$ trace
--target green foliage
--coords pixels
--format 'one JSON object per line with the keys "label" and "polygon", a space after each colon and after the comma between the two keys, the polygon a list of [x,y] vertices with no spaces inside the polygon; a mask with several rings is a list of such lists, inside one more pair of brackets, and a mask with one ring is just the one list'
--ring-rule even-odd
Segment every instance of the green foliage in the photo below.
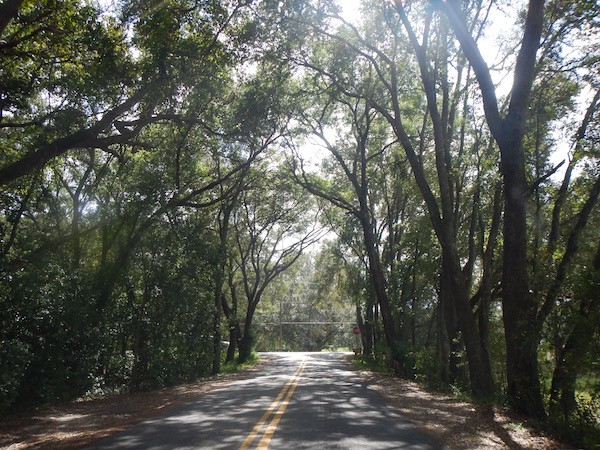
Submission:
{"label": "green foliage", "polygon": [[[499,154],[485,123],[473,75],[439,11],[424,1],[403,2],[425,59],[421,67],[393,3],[365,2],[362,22],[353,27],[334,18],[339,7],[334,1],[238,2],[203,0],[117,1],[110,12],[77,0],[25,2],[2,35],[0,52],[0,171],[43,150],[58,153],[28,162],[25,174],[0,188],[0,412],[36,404],[172,385],[210,375],[219,359],[213,348],[220,327],[239,327],[243,360],[256,361],[251,349],[318,350],[371,345],[371,354],[353,359],[359,367],[389,371],[393,353],[395,372],[437,388],[461,390],[468,379],[458,310],[443,304],[442,253],[451,251],[464,277],[468,316],[490,358],[499,391],[506,390],[506,354],[501,305],[502,239],[490,242],[494,220]],[[548,299],[549,316],[540,318],[538,353],[541,379],[550,398],[557,366],[562,362],[572,379],[560,389],[575,392],[575,409],[551,417],[566,435],[585,448],[597,441],[598,386],[575,383],[583,374],[598,378],[598,322],[598,207],[592,207],[586,228],[575,228],[598,176],[598,111],[586,96],[598,87],[598,2],[554,0],[547,2],[544,35],[524,135],[527,178],[532,190],[527,236],[532,302],[540,308]],[[548,178],[559,145],[572,148],[573,173],[563,198],[556,176]],[[306,257],[304,237],[315,222],[317,208],[322,221],[337,237]],[[379,265],[396,339],[388,349],[372,267]],[[487,32],[481,3],[464,3],[470,29]],[[581,127],[580,109],[589,106],[589,125],[576,142],[566,142]],[[103,126],[71,145],[60,142],[102,122]],[[296,157],[316,145],[320,153],[302,167]],[[561,266],[574,231],[579,233],[572,259]],[[215,310],[215,298],[232,306],[227,320]],[[352,324],[364,327],[361,339],[349,334]],[[244,367],[227,362],[225,373]],[[555,224],[558,232],[552,243],[548,232]],[[547,287],[560,282],[553,299]],[[300,184],[321,198],[316,202]],[[428,85],[436,95],[425,96]]]}
{"label": "green foliage", "polygon": [[27,2],[16,19],[11,23],[5,33],[5,41],[0,49],[0,59],[3,67],[1,89],[0,109],[17,116],[36,113],[34,105],[29,102],[45,92],[68,101],[68,105],[74,108],[89,106],[82,102],[93,99],[100,100],[102,95],[118,93],[116,82],[122,82],[131,76],[127,47],[123,45],[124,33],[114,21],[100,19],[100,11],[89,5],[82,5],[78,0]]}
{"label": "green foliage", "polygon": [[[67,275],[55,262],[45,260],[38,267],[45,267],[45,272],[35,271],[15,276],[11,282],[12,292],[1,300],[5,306],[2,316],[3,329],[1,338],[10,344],[3,357],[11,358],[14,362],[10,385],[17,392],[7,392],[3,407],[8,408],[15,402],[21,406],[43,402],[54,402],[68,399],[85,391],[91,386],[90,375],[96,367],[95,353],[98,347],[97,335],[93,328],[91,297],[83,277]],[[10,324],[11,317],[18,319]],[[2,374],[10,374],[12,370],[8,370]]]}
{"label": "green foliage", "polygon": [[393,374],[388,363],[383,359],[365,355],[359,355],[351,358],[350,360],[353,365],[359,369],[372,371],[380,373],[389,374]]}
{"label": "green foliage", "polygon": [[436,389],[447,389],[447,385],[440,375],[443,371],[442,365],[443,363],[440,359],[435,349],[425,347],[416,352],[415,359],[415,381]]}
{"label": "green foliage", "polygon": [[[229,198],[232,186],[260,190],[260,181],[242,184],[243,168],[273,143],[291,106],[286,100],[287,68],[259,56],[268,50],[253,25],[258,19],[246,3],[234,7],[228,2],[116,2],[109,13],[79,1],[27,2],[5,32],[0,45],[0,128],[3,169],[29,155],[37,155],[46,143],[79,135],[83,129],[106,122],[97,134],[90,133],[74,147],[59,148],[51,160],[39,159],[29,169],[31,173],[2,188],[0,222],[1,322],[1,410],[66,400],[82,395],[99,396],[131,389],[149,389],[197,379],[212,373],[215,287],[219,257],[218,212],[215,205]],[[293,186],[282,181],[261,214],[277,209]],[[265,67],[254,77],[232,79],[232,67],[255,63]],[[286,218],[296,233],[307,226],[300,213]],[[161,77],[161,86],[145,94],[144,86]],[[118,112],[110,109],[126,103]]]}
{"label": "green foliage", "polygon": [[260,361],[260,355],[254,351],[253,351],[244,363],[238,363],[237,358],[233,361],[229,362],[223,364],[222,368],[221,373],[226,374],[234,373],[246,370],[259,363]]}
{"label": "green foliage", "polygon": [[15,339],[3,340],[0,343],[0,415],[5,413],[13,404],[18,395],[22,386],[26,381],[25,377],[27,368],[32,358],[32,356],[27,345],[22,341]]}
{"label": "green foliage", "polygon": [[266,290],[257,318],[257,348],[264,351],[318,351],[334,348],[342,348],[346,351],[354,347],[351,327],[355,319],[352,305],[347,303],[337,268],[327,261],[329,255],[326,250],[317,254],[311,253],[303,255],[293,267],[284,273]]}
{"label": "green foliage", "polygon": [[577,409],[569,417],[560,419],[555,417],[550,418],[549,424],[552,428],[553,432],[565,440],[572,443],[580,448],[587,449],[597,449],[600,441],[600,391],[597,385],[594,390],[581,394],[577,395]]}

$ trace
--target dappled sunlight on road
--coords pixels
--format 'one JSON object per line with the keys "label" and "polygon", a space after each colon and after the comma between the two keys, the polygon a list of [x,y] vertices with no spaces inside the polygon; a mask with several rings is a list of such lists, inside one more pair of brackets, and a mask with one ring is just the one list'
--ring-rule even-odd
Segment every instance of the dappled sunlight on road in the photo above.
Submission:
{"label": "dappled sunlight on road", "polygon": [[278,449],[313,449],[317,448],[340,449],[436,449],[441,447],[434,439],[419,431],[413,423],[403,418],[344,363],[345,354],[341,353],[267,353],[262,356],[270,362],[254,378],[237,381],[214,391],[167,414],[153,418],[92,447],[97,450],[110,448],[133,449],[199,448],[212,449],[263,448]]}
{"label": "dappled sunlight on road", "polygon": [[281,423],[281,429],[273,440],[273,448],[313,449],[318,448],[347,449],[396,449],[400,448],[423,449],[442,448],[434,439],[420,432],[412,422],[399,416],[393,407],[386,403],[380,395],[369,388],[343,360],[348,354],[334,353],[305,353],[290,356],[299,360],[306,354],[307,365],[294,397]]}
{"label": "dappled sunlight on road", "polygon": [[[468,448],[488,449],[523,448],[564,449],[568,447],[528,432],[527,428],[506,415],[502,410],[475,406],[443,394],[423,390],[417,384],[394,378],[357,371],[344,361],[350,353],[282,353],[263,353],[259,366],[245,375],[227,376],[152,392],[135,394],[90,402],[80,402],[39,412],[33,417],[5,422],[0,428],[0,445],[15,450],[36,448],[63,449],[81,448],[95,439],[111,436],[89,448],[98,449],[238,449],[244,440],[250,440],[249,450],[256,447],[265,438],[266,430],[271,427],[271,433],[266,440],[270,449],[301,450],[326,449],[431,449],[442,448],[432,435],[441,440],[449,450]],[[391,399],[393,403],[384,400],[380,393]],[[255,438],[248,438],[257,427]],[[431,435],[424,434],[419,429],[426,429]],[[133,425],[145,417],[147,421]],[[268,413],[268,419],[259,420]]]}

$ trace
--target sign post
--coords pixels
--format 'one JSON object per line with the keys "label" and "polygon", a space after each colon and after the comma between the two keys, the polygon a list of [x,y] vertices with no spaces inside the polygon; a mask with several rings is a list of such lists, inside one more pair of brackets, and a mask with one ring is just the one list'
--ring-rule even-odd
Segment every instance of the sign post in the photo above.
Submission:
{"label": "sign post", "polygon": [[358,326],[354,326],[352,329],[352,333],[355,335],[357,344],[353,351],[354,351],[355,355],[362,353],[362,349],[360,345],[360,342],[358,337],[360,334],[360,329]]}

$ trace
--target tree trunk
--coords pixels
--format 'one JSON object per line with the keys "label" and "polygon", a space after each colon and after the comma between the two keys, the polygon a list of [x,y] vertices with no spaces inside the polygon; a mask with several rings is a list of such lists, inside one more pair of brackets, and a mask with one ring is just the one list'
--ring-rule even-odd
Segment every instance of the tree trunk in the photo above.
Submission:
{"label": "tree trunk", "polygon": [[565,344],[558,352],[557,363],[553,373],[551,388],[551,395],[549,404],[550,416],[556,419],[561,419],[567,422],[577,408],[577,403],[575,397],[575,385],[577,378],[578,371],[576,366],[580,361],[578,355],[584,354],[578,344],[585,344],[581,339],[593,339],[593,333],[586,333],[581,325],[577,324],[569,335]]}
{"label": "tree trunk", "polygon": [[365,322],[364,326],[365,330],[364,343],[365,346],[363,351],[367,355],[374,356],[374,334],[375,328],[374,305],[373,300],[371,295],[367,294],[365,301]]}
{"label": "tree trunk", "polygon": [[234,361],[235,357],[235,353],[237,348],[237,344],[239,333],[239,326],[236,319],[236,324],[230,324],[229,327],[229,348],[228,346],[225,362],[230,362]]}
{"label": "tree trunk", "polygon": [[237,340],[239,336],[239,325],[237,317],[237,296],[234,284],[233,283],[233,273],[230,272],[228,279],[232,298],[232,307],[229,306],[224,295],[222,297],[222,308],[228,323],[229,339],[229,345],[227,351],[225,362],[232,362],[235,358],[235,351],[237,347]]}
{"label": "tree trunk", "polygon": [[367,252],[369,271],[371,282],[379,305],[383,323],[384,332],[386,343],[390,353],[391,361],[394,372],[399,373],[403,364],[402,357],[399,351],[396,328],[392,313],[392,310],[387,293],[385,276],[377,249],[376,244],[376,240],[371,228],[371,224],[366,218],[362,218],[362,223],[365,245]]}
{"label": "tree trunk", "polygon": [[249,360],[252,353],[253,343],[254,345],[254,339],[250,328],[246,328],[241,338],[238,343],[239,351],[238,359],[238,363],[242,364]]}
{"label": "tree trunk", "polygon": [[238,342],[238,348],[239,352],[238,359],[239,364],[247,361],[251,355],[254,343],[254,337],[252,331],[253,316],[260,301],[262,292],[259,293],[255,293],[255,296],[248,299],[248,305],[244,325],[243,333]]}
{"label": "tree trunk", "polygon": [[362,311],[359,302],[357,302],[356,309],[357,320],[357,324],[360,330],[360,337],[362,348],[362,353],[365,355],[372,356],[372,336],[370,335],[371,327],[367,327],[367,325],[363,317]]}
{"label": "tree trunk", "polygon": [[509,150],[514,153],[513,157],[504,157],[502,164],[505,191],[503,264],[502,285],[503,317],[506,343],[508,394],[511,405],[515,410],[533,417],[544,418],[545,414],[540,386],[537,353],[540,336],[539,326],[536,321],[537,307],[534,299],[528,290],[527,259],[527,230],[526,215],[528,191],[526,182],[522,152],[515,152],[515,147],[519,148],[523,145],[509,144],[509,149],[501,150],[504,156],[509,154]]}
{"label": "tree trunk", "polygon": [[466,351],[471,389],[474,395],[481,398],[490,398],[494,393],[494,383],[490,363],[484,356],[482,345],[473,313],[471,309],[466,282],[457,258],[452,256],[448,250],[444,250],[442,268],[447,271],[446,278],[449,290],[447,294],[455,309],[459,326]]}
{"label": "tree trunk", "polygon": [[229,345],[227,351],[225,362],[228,363],[235,361],[235,355],[237,348],[238,335],[236,327],[231,327],[229,331]]}
{"label": "tree trunk", "polygon": [[222,302],[226,257],[226,253],[222,237],[218,261],[217,272],[215,278],[215,289],[213,307],[213,350],[212,375],[217,375],[221,369],[221,324]]}
{"label": "tree trunk", "polygon": [[443,259],[442,261],[442,270],[440,274],[440,311],[443,317],[445,328],[445,337],[447,341],[444,346],[447,350],[443,363],[446,370],[446,382],[451,384],[458,383],[466,384],[468,381],[468,376],[461,371],[461,359],[459,356],[463,349],[463,343],[460,337],[459,327],[455,307],[452,298],[452,291],[449,272]]}
{"label": "tree trunk", "polygon": [[215,286],[213,308],[213,350],[212,375],[217,375],[221,369],[221,318],[224,300],[223,295],[225,280],[225,275],[227,260],[227,242],[229,226],[229,221],[233,205],[229,204],[222,211],[223,215],[219,223],[219,238],[220,236],[218,255],[218,259],[215,276]]}
{"label": "tree trunk", "polygon": [[542,32],[544,16],[544,0],[529,0],[527,13],[523,29],[523,37],[517,57],[508,113],[504,119],[500,114],[495,87],[489,69],[475,41],[469,31],[464,14],[456,2],[436,2],[443,11],[476,75],[481,92],[486,120],[491,132],[499,146],[501,155],[501,170],[503,177],[505,197],[504,222],[504,252],[502,282],[502,297],[507,356],[508,395],[512,407],[519,412],[538,418],[545,417],[540,387],[537,354],[540,331],[536,318],[537,306],[529,291],[526,254],[527,240],[526,208],[528,191],[525,174],[523,139],[529,98],[535,75],[536,56]]}
{"label": "tree trunk", "polygon": [[561,349],[557,349],[558,357],[552,380],[550,402],[550,416],[568,421],[577,408],[577,403],[575,397],[575,386],[577,378],[582,369],[584,360],[595,343],[594,337],[597,327],[596,320],[600,306],[600,302],[597,296],[598,288],[600,288],[600,246],[599,244],[592,266],[594,271],[588,277],[589,283],[586,287],[581,302],[578,315],[575,319],[573,327]]}

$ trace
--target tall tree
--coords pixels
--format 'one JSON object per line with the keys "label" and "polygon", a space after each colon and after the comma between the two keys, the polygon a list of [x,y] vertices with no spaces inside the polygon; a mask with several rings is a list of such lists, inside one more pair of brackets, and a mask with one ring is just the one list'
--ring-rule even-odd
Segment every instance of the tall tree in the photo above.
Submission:
{"label": "tall tree", "polygon": [[306,125],[312,128],[312,132],[332,155],[332,163],[338,166],[342,175],[340,181],[334,179],[329,182],[313,179],[305,170],[302,163],[297,164],[300,173],[295,173],[295,177],[299,184],[313,194],[348,212],[359,222],[371,281],[382,315],[387,345],[390,350],[395,371],[400,372],[403,365],[402,356],[397,351],[398,347],[396,322],[393,317],[393,310],[388,294],[387,281],[381,257],[380,241],[377,220],[374,213],[375,203],[373,199],[375,188],[369,184],[373,172],[372,163],[389,147],[389,143],[379,142],[371,135],[371,128],[375,119],[375,114],[368,102],[351,99],[347,100],[342,97],[337,101],[345,107],[342,114],[346,114],[351,125],[352,139],[347,143],[330,142],[324,133],[324,112],[318,121],[311,118],[305,118]]}
{"label": "tall tree", "polygon": [[[446,29],[441,21],[433,22],[432,10],[427,10],[420,42],[402,4],[392,7],[386,2],[373,10],[374,18],[367,31],[345,22],[336,15],[331,16],[344,24],[337,33],[309,23],[316,35],[325,38],[334,49],[331,57],[321,62],[319,52],[311,60],[301,55],[299,63],[309,68],[322,77],[344,96],[353,99],[362,99],[375,111],[385,118],[408,160],[417,186],[424,200],[430,220],[443,251],[442,278],[445,287],[440,291],[447,306],[445,313],[456,318],[452,330],[461,333],[469,363],[469,374],[473,391],[479,396],[490,396],[494,390],[491,370],[470,303],[470,273],[473,259],[462,267],[457,233],[461,212],[458,201],[461,185],[455,177],[456,166],[455,155],[464,152],[464,140],[456,141],[456,119],[462,103],[462,95],[469,80],[464,60],[451,52]],[[454,87],[450,82],[448,60],[452,57],[456,62],[458,69]],[[416,55],[416,68],[412,63],[411,54]],[[375,22],[387,25],[377,28]],[[406,46],[405,31],[410,46]]]}
{"label": "tall tree", "polygon": [[272,175],[270,179],[264,179],[264,173],[254,172],[248,181],[251,187],[243,193],[234,221],[237,255],[234,268],[239,275],[246,302],[246,308],[238,344],[240,362],[244,362],[249,358],[254,342],[253,329],[252,325],[255,313],[266,288],[284,271],[296,262],[306,248],[319,238],[320,232],[316,222],[305,216],[310,203],[304,194],[299,193],[292,182],[281,177],[281,173]]}
{"label": "tall tree", "polygon": [[[537,353],[544,310],[531,292],[527,268],[528,244],[527,207],[531,191],[527,180],[526,159],[524,140],[526,132],[529,101],[537,71],[537,54],[544,31],[545,0],[530,0],[527,5],[527,10],[522,26],[522,37],[513,72],[514,79],[506,112],[499,106],[496,88],[492,80],[491,73],[469,28],[466,12],[455,3],[448,1],[438,1],[434,4],[444,13],[476,75],[481,92],[486,120],[490,130],[500,149],[500,163],[505,195],[503,241],[502,299],[507,352],[507,367],[508,393],[512,406],[518,411],[540,418],[545,416],[540,387]],[[575,22],[570,19],[579,15],[579,21],[594,9],[586,1],[580,4],[567,6],[573,16],[555,15],[562,20],[550,21],[552,27],[558,23],[557,30],[547,34],[546,50],[550,50],[572,30]],[[549,10],[562,2],[550,2]],[[540,60],[546,58],[550,53],[540,54]],[[563,17],[570,17],[562,23]]]}

